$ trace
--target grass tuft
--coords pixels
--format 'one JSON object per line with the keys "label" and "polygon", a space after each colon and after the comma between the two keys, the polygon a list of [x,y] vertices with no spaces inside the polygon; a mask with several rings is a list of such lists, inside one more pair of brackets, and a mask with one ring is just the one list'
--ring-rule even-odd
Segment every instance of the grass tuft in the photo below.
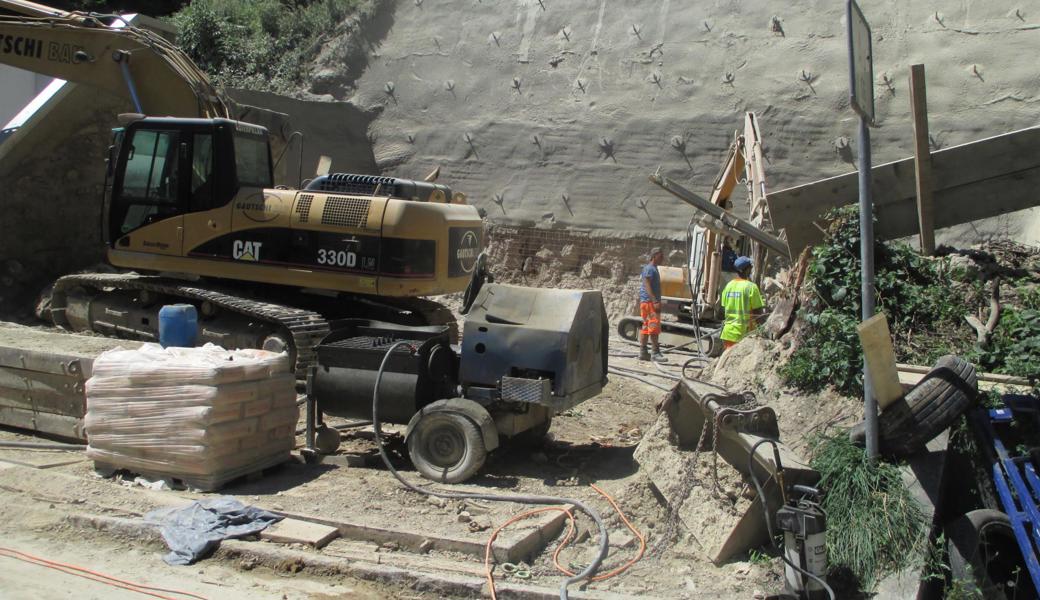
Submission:
{"label": "grass tuft", "polygon": [[853,586],[861,590],[871,590],[884,575],[914,564],[926,542],[926,521],[920,507],[911,496],[903,481],[899,467],[884,462],[870,463],[864,450],[853,445],[845,434],[822,436],[816,440],[812,465],[821,475],[820,487],[824,494],[823,507],[827,515],[827,536],[828,560],[831,574],[842,574],[842,579],[851,578]]}

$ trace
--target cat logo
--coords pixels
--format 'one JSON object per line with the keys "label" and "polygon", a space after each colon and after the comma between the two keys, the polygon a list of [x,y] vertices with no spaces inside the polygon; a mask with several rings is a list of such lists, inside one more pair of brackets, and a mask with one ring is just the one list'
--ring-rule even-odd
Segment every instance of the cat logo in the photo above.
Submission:
{"label": "cat logo", "polygon": [[238,260],[253,261],[259,261],[262,242],[250,241],[234,240],[232,252],[234,259]]}

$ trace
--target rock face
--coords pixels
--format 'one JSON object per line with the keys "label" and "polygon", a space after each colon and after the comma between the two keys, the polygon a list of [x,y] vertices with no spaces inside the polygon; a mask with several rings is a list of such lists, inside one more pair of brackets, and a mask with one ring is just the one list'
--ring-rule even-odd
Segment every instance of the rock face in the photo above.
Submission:
{"label": "rock face", "polygon": [[[856,121],[848,105],[844,3],[815,0],[797,5],[759,0],[612,2],[605,0],[446,0],[435,2],[400,1],[376,24],[384,37],[370,48],[351,100],[364,108],[384,108],[369,129],[375,155],[391,174],[417,178],[442,165],[442,180],[467,193],[495,222],[523,225],[553,220],[556,225],[644,235],[679,236],[685,229],[692,209],[646,182],[655,168],[707,196],[744,110],[758,113],[765,145],[768,186],[778,189],[854,170]],[[962,3],[942,7],[888,0],[861,2],[873,29],[878,127],[872,131],[875,164],[913,154],[907,78],[911,63],[926,64],[932,146],[945,147],[1037,124],[1040,78],[1026,55],[1040,43],[1040,12],[1006,2]],[[1013,215],[987,231],[1016,235],[1030,228],[1032,220]],[[357,73],[356,60],[343,63],[343,73]]]}

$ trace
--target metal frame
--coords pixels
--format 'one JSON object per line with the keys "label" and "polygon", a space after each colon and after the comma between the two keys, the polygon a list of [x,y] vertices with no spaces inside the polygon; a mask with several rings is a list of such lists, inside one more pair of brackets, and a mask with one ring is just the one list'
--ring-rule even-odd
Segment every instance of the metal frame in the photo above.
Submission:
{"label": "metal frame", "polygon": [[[875,118],[875,103],[873,89],[874,76],[873,69],[872,31],[862,11],[855,0],[848,0],[847,11],[847,33],[849,42],[848,47],[850,71],[850,104],[854,111],[869,123],[873,123]],[[863,91],[857,87],[857,71],[856,50],[858,46],[854,43],[863,39],[854,35],[856,28],[854,24],[866,30],[867,59],[865,68],[869,71],[869,88]],[[869,106],[864,103],[869,99]]]}
{"label": "metal frame", "polygon": [[[976,416],[977,431],[987,445],[992,447],[996,454],[992,456],[991,473],[1002,509],[1008,516],[1025,564],[1035,589],[1040,591],[1040,561],[1037,556],[1040,545],[1040,509],[1037,502],[1040,497],[1040,477],[1029,456],[1011,456],[994,424],[1009,424],[1015,420],[1011,408],[1004,407],[985,411],[977,409]],[[1040,403],[1034,398],[1029,398],[1036,408],[1040,410]]]}

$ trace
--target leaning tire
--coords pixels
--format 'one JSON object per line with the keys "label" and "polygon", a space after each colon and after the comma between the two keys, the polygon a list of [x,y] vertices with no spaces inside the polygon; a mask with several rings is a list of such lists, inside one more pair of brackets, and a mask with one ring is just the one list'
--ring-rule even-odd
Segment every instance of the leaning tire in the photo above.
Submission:
{"label": "leaning tire", "polygon": [[[899,457],[908,456],[920,451],[931,440],[947,428],[975,402],[978,394],[976,373],[973,365],[957,356],[947,355],[940,358],[933,369],[902,399],[888,406],[879,416],[879,448],[885,455]],[[865,439],[862,422],[850,430],[850,438],[859,444]]]}
{"label": "leaning tire", "polygon": [[417,470],[424,478],[444,483],[460,483],[472,477],[483,465],[486,459],[487,452],[480,429],[466,416],[455,412],[439,411],[426,414],[418,421],[408,437],[407,443],[410,459]]}
{"label": "leaning tire", "polygon": [[1010,597],[1029,597],[1022,594],[1025,588],[1032,588],[1008,516],[1002,512],[988,509],[970,511],[952,522],[946,529],[951,582],[959,590],[965,591],[972,597],[978,597],[990,600],[1003,600]]}
{"label": "leaning tire", "polygon": [[636,317],[624,317],[618,322],[617,331],[621,338],[631,341],[637,341],[642,324],[641,318]]}

